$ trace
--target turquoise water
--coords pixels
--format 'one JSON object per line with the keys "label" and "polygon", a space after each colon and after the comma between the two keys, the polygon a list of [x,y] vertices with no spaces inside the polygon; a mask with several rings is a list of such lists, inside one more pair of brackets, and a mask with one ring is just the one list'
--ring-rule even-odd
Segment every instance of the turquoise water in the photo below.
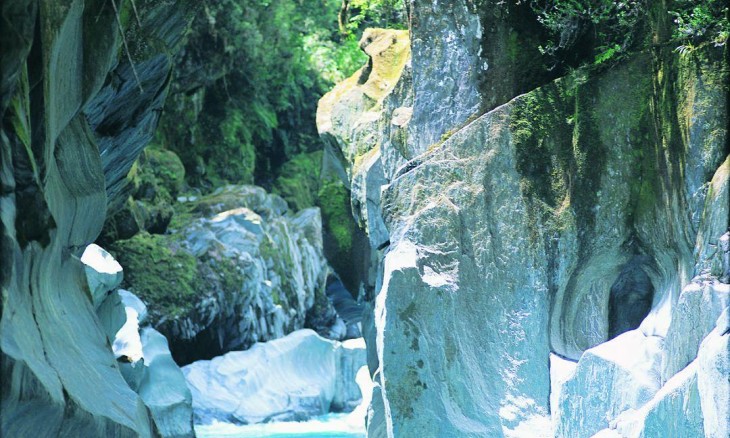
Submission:
{"label": "turquoise water", "polygon": [[305,422],[288,422],[261,424],[240,426],[227,423],[214,423],[210,425],[199,425],[195,427],[198,438],[301,438],[305,437],[330,438],[365,438],[364,427],[353,425],[346,414],[330,414],[325,416],[316,418]]}

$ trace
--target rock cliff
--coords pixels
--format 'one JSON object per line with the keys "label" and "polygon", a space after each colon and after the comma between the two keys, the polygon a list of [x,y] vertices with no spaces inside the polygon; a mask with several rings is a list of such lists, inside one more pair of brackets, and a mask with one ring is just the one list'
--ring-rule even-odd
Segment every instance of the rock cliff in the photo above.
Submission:
{"label": "rock cliff", "polygon": [[[326,145],[325,164],[350,189],[353,214],[370,239],[370,275],[360,280],[371,301],[364,332],[368,346],[368,364],[375,384],[368,428],[370,436],[543,436],[586,437],[600,432],[606,436],[660,436],[662,430],[677,430],[692,436],[723,436],[728,427],[728,382],[722,378],[711,391],[702,383],[728,368],[727,334],[718,318],[728,305],[729,168],[727,47],[707,46],[680,54],[662,39],[664,20],[651,21],[646,44],[609,65],[580,67],[556,78],[528,55],[540,44],[539,36],[525,33],[518,10],[502,17],[466,2],[410,2],[411,34],[373,29],[362,37],[361,46],[370,58],[368,65],[320,100],[317,122]],[[573,372],[551,367],[551,354],[577,363]],[[676,418],[676,425],[661,424],[662,418]],[[513,44],[525,52],[510,55]]]}
{"label": "rock cliff", "polygon": [[[107,212],[124,201],[125,177],[139,153],[152,136],[167,91],[173,55],[183,37],[191,5],[188,1],[132,2],[68,0],[48,2],[8,0],[0,8],[3,22],[0,43],[0,117],[0,286],[2,293],[0,332],[2,436],[193,436],[191,420],[170,425],[156,398],[137,393],[126,383],[111,349],[107,329],[117,323],[98,312],[112,305],[108,286],[99,286],[98,279],[115,273],[96,273],[89,282],[81,252],[98,237]],[[159,355],[159,370],[166,359]]]}

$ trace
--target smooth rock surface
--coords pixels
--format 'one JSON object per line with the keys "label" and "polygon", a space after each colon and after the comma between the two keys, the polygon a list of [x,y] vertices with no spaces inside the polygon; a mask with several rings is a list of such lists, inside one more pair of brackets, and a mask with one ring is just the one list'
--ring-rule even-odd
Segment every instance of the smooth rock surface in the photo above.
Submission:
{"label": "smooth rock surface", "polygon": [[559,411],[555,435],[569,437],[590,436],[609,426],[609,422],[628,409],[637,409],[652,399],[660,387],[661,346],[663,341],[658,337],[646,336],[636,329],[625,333],[607,342],[588,350],[581,356],[573,376],[567,380],[562,389],[559,400]]}
{"label": "smooth rock surface", "polygon": [[361,341],[348,341],[344,344],[322,338],[311,330],[298,330],[282,338],[263,343],[257,343],[248,350],[231,352],[208,361],[198,361],[182,368],[192,392],[196,422],[205,424],[215,420],[254,423],[270,421],[300,420],[329,412],[333,402],[352,408],[360,402],[361,394],[354,376],[365,363],[365,351]]}
{"label": "smooth rock surface", "polygon": [[94,306],[98,308],[101,303],[105,298],[107,293],[119,286],[123,277],[122,267],[107,251],[95,244],[88,245],[82,255],[80,261],[85,264],[86,275]]}
{"label": "smooth rock surface", "polygon": [[715,328],[704,340],[700,346],[698,357],[698,385],[703,416],[703,421],[706,438],[718,438],[730,436],[730,308],[726,308],[718,319]]}
{"label": "smooth rock surface", "polygon": [[182,372],[171,356],[166,338],[154,329],[147,327],[140,332],[144,363],[144,374],[137,391],[147,407],[150,409],[152,418],[159,434],[164,437],[186,438],[194,437],[193,424],[192,396]]}
{"label": "smooth rock surface", "polygon": [[617,431],[618,436],[629,438],[669,437],[678,435],[698,437],[705,436],[702,421],[703,415],[700,405],[700,397],[697,384],[697,364],[694,360],[690,365],[673,376],[656,394],[652,399],[639,409],[628,409],[611,422],[611,429]]}
{"label": "smooth rock surface", "polygon": [[716,326],[717,319],[725,308],[730,304],[730,285],[715,281],[693,281],[684,288],[672,312],[672,319],[665,339],[664,356],[662,363],[662,377],[665,381],[678,372],[697,357],[698,350],[701,342]]}

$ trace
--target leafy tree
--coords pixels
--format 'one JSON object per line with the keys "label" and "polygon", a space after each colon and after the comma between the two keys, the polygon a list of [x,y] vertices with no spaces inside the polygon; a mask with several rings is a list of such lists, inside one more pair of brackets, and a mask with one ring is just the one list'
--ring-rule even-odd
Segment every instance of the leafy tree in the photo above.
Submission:
{"label": "leafy tree", "polygon": [[695,45],[710,42],[718,46],[726,44],[730,35],[730,27],[729,8],[727,0],[707,0],[703,1],[675,0],[673,9],[670,13],[674,19],[675,27],[673,37],[682,44],[677,48],[681,51],[690,49]]}
{"label": "leafy tree", "polygon": [[188,182],[193,186],[211,187],[226,183],[256,183],[267,187],[272,183],[280,166],[295,155],[321,149],[314,119],[319,98],[337,82],[347,77],[364,64],[366,58],[358,46],[356,35],[364,26],[388,25],[399,17],[403,8],[398,0],[351,0],[347,29],[348,35],[341,35],[336,22],[343,0],[208,0],[203,2],[189,33],[188,41],[177,63],[172,90],[162,122],[158,142],[179,154],[185,166]]}

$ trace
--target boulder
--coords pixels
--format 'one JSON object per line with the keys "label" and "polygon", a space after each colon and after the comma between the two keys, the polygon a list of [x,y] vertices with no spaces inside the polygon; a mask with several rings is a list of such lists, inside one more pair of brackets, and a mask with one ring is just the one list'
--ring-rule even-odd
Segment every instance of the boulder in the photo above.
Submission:
{"label": "boulder", "polygon": [[178,438],[195,437],[192,425],[192,397],[181,370],[172,358],[166,338],[154,329],[145,326],[146,306],[138,297],[126,290],[119,290],[107,299],[112,301],[115,295],[122,304],[126,320],[113,339],[112,349],[123,376],[131,388],[138,393],[149,410],[157,432],[162,438]]}
{"label": "boulder", "polygon": [[182,372],[171,356],[166,338],[154,329],[147,327],[140,332],[144,364],[144,373],[137,391],[150,411],[158,433],[163,437],[178,438],[190,438],[195,437],[193,426],[192,396]]}
{"label": "boulder", "polygon": [[257,342],[279,338],[310,323],[322,335],[342,338],[347,330],[337,325],[337,316],[324,290],[329,270],[323,251],[321,215],[318,208],[309,208],[292,213],[283,199],[254,186],[227,186],[210,194],[181,204],[181,217],[172,233],[167,235],[140,234],[129,240],[116,242],[110,249],[128,269],[124,285],[148,303],[150,324],[168,337],[173,355],[179,363],[186,364],[199,359],[208,359],[232,350],[245,349]]}
{"label": "boulder", "polygon": [[198,361],[182,368],[192,392],[196,422],[205,424],[215,420],[245,423],[256,423],[272,421],[302,420],[329,412],[331,408],[353,409],[362,398],[354,376],[365,363],[364,345],[362,341],[348,341],[344,344],[322,338],[313,331],[306,329],[293,332],[285,337],[264,343],[258,343],[245,351],[234,351],[208,361]]}

